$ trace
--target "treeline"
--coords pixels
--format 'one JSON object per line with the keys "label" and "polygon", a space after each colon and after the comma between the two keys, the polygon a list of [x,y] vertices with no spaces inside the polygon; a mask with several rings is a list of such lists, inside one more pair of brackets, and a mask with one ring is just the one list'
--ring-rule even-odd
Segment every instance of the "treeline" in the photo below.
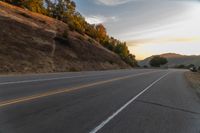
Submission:
{"label": "treeline", "polygon": [[109,36],[107,33],[106,28],[101,24],[96,25],[92,25],[86,22],[84,18],[80,13],[76,11],[76,3],[70,0],[1,0],[3,1],[32,11],[35,12],[54,18],[64,22],[68,24],[71,31],[76,31],[83,35],[85,34],[89,36],[100,43],[101,44],[108,49],[114,52],[120,56],[126,63],[132,66],[137,66],[137,61],[135,60],[135,56],[130,53],[127,46],[125,42],[122,42]]}

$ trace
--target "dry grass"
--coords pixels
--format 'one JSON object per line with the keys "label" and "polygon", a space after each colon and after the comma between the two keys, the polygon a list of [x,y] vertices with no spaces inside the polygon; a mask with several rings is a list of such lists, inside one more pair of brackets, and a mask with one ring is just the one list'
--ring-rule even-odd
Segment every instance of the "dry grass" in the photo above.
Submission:
{"label": "dry grass", "polygon": [[191,72],[186,72],[185,75],[188,80],[193,88],[195,88],[198,93],[199,96],[200,94],[200,73],[196,72],[197,73]]}
{"label": "dry grass", "polygon": [[[1,16],[7,17],[15,20],[19,22],[25,23],[30,25],[32,26],[41,27],[39,26],[45,27],[52,30],[63,30],[63,25],[67,25],[59,21],[55,21],[54,19],[47,16],[46,16],[36,13],[23,9],[19,7],[13,6],[4,2],[1,2],[0,0],[0,10]],[[43,23],[45,25],[40,25]]]}

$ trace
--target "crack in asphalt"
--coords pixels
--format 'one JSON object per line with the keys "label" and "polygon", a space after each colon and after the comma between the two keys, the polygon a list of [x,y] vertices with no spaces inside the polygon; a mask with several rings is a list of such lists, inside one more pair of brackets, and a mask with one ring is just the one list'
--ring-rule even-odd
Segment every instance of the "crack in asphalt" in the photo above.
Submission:
{"label": "crack in asphalt", "polygon": [[179,111],[188,113],[200,115],[200,112],[197,112],[193,111],[180,108],[170,106],[157,103],[153,102],[146,101],[142,100],[136,100],[136,102],[138,102],[148,104],[154,105],[166,108]]}

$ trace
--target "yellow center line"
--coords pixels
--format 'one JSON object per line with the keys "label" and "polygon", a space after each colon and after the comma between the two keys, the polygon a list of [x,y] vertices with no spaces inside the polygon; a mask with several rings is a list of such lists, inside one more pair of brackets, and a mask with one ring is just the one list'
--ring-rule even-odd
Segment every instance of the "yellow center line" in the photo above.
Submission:
{"label": "yellow center line", "polygon": [[149,73],[160,72],[158,71],[152,71],[154,72],[149,72],[137,74],[125,76],[124,77],[120,77],[112,79],[101,81],[93,83],[82,85],[75,87],[62,89],[53,91],[45,92],[41,94],[38,94],[30,96],[23,97],[9,100],[1,101],[0,103],[0,107],[2,107],[10,105],[19,103],[28,101],[32,100],[46,97],[58,94],[70,92],[78,90],[85,88],[86,88],[99,85],[104,84],[111,82],[117,81],[130,78],[133,77],[144,75],[151,74]]}

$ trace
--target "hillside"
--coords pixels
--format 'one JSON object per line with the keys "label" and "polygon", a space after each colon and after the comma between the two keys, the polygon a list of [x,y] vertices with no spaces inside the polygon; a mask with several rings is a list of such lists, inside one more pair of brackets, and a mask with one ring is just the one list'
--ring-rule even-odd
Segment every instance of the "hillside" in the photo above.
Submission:
{"label": "hillside", "polygon": [[67,39],[63,37],[65,31],[69,29],[67,24],[57,20],[40,14],[34,13],[24,9],[7,4],[3,2],[0,2],[0,44],[0,73],[30,73],[53,72],[71,71],[92,70],[104,70],[111,69],[130,68],[118,55],[108,50],[101,45],[96,41],[84,34],[82,35],[77,32],[73,31],[69,31],[67,34]]}
{"label": "hillside", "polygon": [[[165,53],[167,54],[163,54],[159,56],[164,57],[168,59],[168,64],[166,64],[170,67],[172,67],[180,65],[187,65],[185,66],[192,64],[197,65],[195,66],[200,66],[200,56],[189,56],[183,55],[172,53]],[[149,66],[149,61],[151,60],[153,56],[149,57],[145,59],[144,60],[139,62],[139,65],[142,66],[146,65]]]}

